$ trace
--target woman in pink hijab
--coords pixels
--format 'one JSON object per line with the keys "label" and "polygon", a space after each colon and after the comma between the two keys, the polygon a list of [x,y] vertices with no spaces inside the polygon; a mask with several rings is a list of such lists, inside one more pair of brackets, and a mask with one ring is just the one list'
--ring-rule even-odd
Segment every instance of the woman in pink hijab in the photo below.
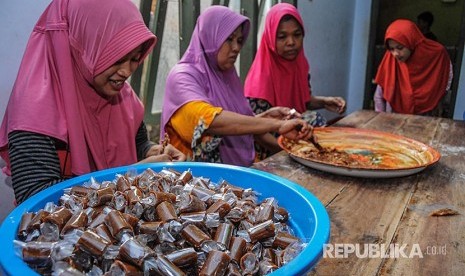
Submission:
{"label": "woman in pink hijab", "polygon": [[36,193],[70,176],[79,175],[108,168],[142,162],[185,160],[185,156],[171,146],[163,147],[148,141],[146,128],[143,122],[144,107],[127,80],[154,47],[156,38],[145,25],[137,8],[130,0],[54,0],[43,13],[34,28],[28,43],[0,130],[0,147],[2,155],[11,169],[12,183],[18,204]]}
{"label": "woman in pink hijab", "polygon": [[[276,106],[292,108],[302,114],[302,118],[315,127],[325,126],[327,123],[325,118],[320,113],[312,110],[325,108],[330,111],[341,114],[345,112],[346,104],[342,97],[333,97],[313,96],[309,82],[310,78],[309,65],[305,56],[303,46],[304,31],[301,17],[298,11],[293,5],[286,3],[280,3],[273,6],[269,11],[266,18],[264,31],[257,53],[246,78],[244,92],[254,113],[258,115]],[[262,147],[257,146],[257,155],[262,159],[268,156],[269,152]]]}
{"label": "woman in pink hijab", "polygon": [[[252,108],[256,114],[260,113],[274,106],[282,106],[296,109],[305,118],[309,116],[305,111],[324,108],[334,112],[341,113],[345,112],[345,101],[339,97],[324,97],[312,95],[309,83],[309,65],[305,56],[303,46],[304,31],[301,17],[298,11],[293,5],[286,3],[280,3],[273,6],[268,13],[265,22],[265,26],[261,41],[255,58],[246,78],[245,85],[245,95],[249,100]],[[322,117],[316,118],[312,115],[317,120],[309,120],[313,126],[323,126],[325,122]]]}

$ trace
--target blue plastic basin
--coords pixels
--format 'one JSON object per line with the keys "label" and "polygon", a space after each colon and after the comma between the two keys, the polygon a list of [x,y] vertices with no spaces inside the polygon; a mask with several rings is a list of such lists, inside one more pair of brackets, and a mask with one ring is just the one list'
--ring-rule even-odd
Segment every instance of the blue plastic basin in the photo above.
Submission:
{"label": "blue plastic basin", "polygon": [[180,172],[190,169],[195,177],[203,177],[210,178],[214,183],[224,179],[234,185],[246,188],[251,188],[261,194],[259,198],[276,197],[279,205],[287,209],[290,215],[289,223],[298,237],[304,239],[308,244],[302,252],[294,260],[269,275],[302,275],[309,271],[318,261],[322,255],[324,244],[329,240],[330,224],[328,215],[324,207],[316,197],[304,188],[293,182],[281,177],[265,172],[254,169],[228,165],[196,162],[183,162],[181,163],[157,163],[120,167],[96,172],[74,178],[51,187],[33,196],[14,209],[3,222],[0,229],[0,242],[2,249],[0,256],[0,265],[6,275],[38,275],[34,270],[28,267],[26,263],[14,254],[13,243],[23,213],[38,210],[44,207],[46,203],[52,201],[57,202],[63,193],[63,189],[77,185],[81,185],[92,177],[99,181],[114,179],[116,174],[125,174],[128,170],[136,169],[139,174],[149,167],[157,172],[165,168],[172,168]]}

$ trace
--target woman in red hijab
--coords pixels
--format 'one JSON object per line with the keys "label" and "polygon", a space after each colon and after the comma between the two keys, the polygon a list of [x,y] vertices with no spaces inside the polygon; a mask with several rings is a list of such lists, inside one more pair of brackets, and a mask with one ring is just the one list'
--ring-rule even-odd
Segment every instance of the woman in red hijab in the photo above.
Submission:
{"label": "woman in red hijab", "polygon": [[439,103],[450,87],[452,76],[452,65],[445,47],[439,43],[425,38],[414,22],[404,19],[395,20],[387,29],[384,40],[387,50],[379,67],[375,80],[378,85],[374,96],[375,110],[380,111],[422,115],[432,115],[436,113]]}

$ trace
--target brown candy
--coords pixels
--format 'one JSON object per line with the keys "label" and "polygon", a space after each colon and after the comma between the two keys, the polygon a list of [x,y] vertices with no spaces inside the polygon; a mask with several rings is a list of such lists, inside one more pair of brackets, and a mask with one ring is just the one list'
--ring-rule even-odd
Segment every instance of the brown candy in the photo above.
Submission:
{"label": "brown candy", "polygon": [[95,232],[95,233],[104,239],[113,244],[117,242],[117,240],[111,235],[110,231],[106,225],[102,223],[103,224],[101,224],[92,230]]}
{"label": "brown candy", "polygon": [[154,201],[154,206],[156,206],[162,202],[167,201],[171,203],[175,203],[176,199],[176,195],[172,193],[160,192],[155,191],[151,191],[150,193],[152,197],[153,195]]}
{"label": "brown candy", "polygon": [[251,241],[254,242],[262,240],[268,238],[273,237],[275,234],[275,226],[272,220],[268,220],[253,227],[248,229],[247,231],[249,234]]}
{"label": "brown candy", "polygon": [[230,204],[225,201],[220,199],[213,203],[206,211],[206,213],[219,213],[220,218],[224,218],[231,210],[231,208]]}
{"label": "brown candy", "polygon": [[78,240],[77,245],[81,249],[87,252],[92,255],[97,257],[102,256],[106,249],[110,243],[110,242],[103,238],[97,234],[91,231],[85,231]]}
{"label": "brown candy", "polygon": [[230,258],[226,253],[219,251],[215,250],[211,250],[208,254],[207,258],[199,274],[201,276],[220,275],[224,275],[227,269],[231,259]]}
{"label": "brown candy", "polygon": [[193,179],[192,184],[195,186],[201,187],[207,189],[209,189],[209,180],[205,179],[206,178],[197,177]]}
{"label": "brown candy", "polygon": [[157,215],[161,221],[164,221],[177,220],[178,216],[177,218],[176,212],[174,206],[169,202],[165,201],[161,203],[156,207],[156,211]]}
{"label": "brown candy", "polygon": [[200,187],[196,186],[195,185],[192,189],[191,193],[197,197],[204,202],[206,202],[214,196],[216,192],[207,188]]}
{"label": "brown candy", "polygon": [[127,176],[120,176],[117,180],[116,185],[116,189],[121,192],[124,192],[130,189],[131,188],[131,184],[127,178],[125,177]]}
{"label": "brown candy", "polygon": [[87,197],[89,192],[91,189],[87,187],[83,186],[73,186],[71,189],[70,194],[73,195],[80,197]]}
{"label": "brown candy", "polygon": [[108,213],[104,220],[105,223],[113,237],[117,239],[118,240],[120,240],[122,235],[125,233],[132,233],[132,228],[130,224],[128,223],[120,212],[116,210],[113,210],[109,213]]}
{"label": "brown candy", "polygon": [[260,223],[264,222],[268,220],[272,220],[274,215],[274,207],[271,205],[261,205],[259,209],[259,211],[256,218],[255,223]]}
{"label": "brown candy", "polygon": [[104,223],[105,219],[105,218],[107,215],[106,213],[102,212],[100,212],[90,223],[88,226],[88,228],[94,228],[98,226],[103,223]]}
{"label": "brown candy", "polygon": [[181,232],[182,237],[190,244],[197,248],[199,248],[203,242],[207,240],[211,240],[211,237],[204,232],[199,228],[193,224],[190,224],[183,228]]}
{"label": "brown candy", "polygon": [[184,185],[188,183],[193,177],[190,171],[188,170],[187,170],[182,173],[181,174],[178,179],[178,182],[180,182]]}
{"label": "brown candy", "polygon": [[123,260],[135,265],[140,268],[143,268],[143,263],[147,258],[155,256],[155,252],[148,247],[142,244],[138,241],[132,238],[130,238],[122,244],[120,248],[118,257]]}
{"label": "brown candy", "polygon": [[[17,236],[27,237],[26,229],[54,230],[48,235],[43,233],[37,240],[54,240],[57,226],[48,224],[52,223],[62,228],[61,234],[77,228],[83,229],[88,224],[87,230],[79,237],[73,256],[62,260],[74,267],[89,270],[96,264],[107,274],[116,273],[124,273],[128,275],[142,275],[146,273],[177,275],[254,275],[271,273],[283,264],[282,249],[299,239],[288,233],[276,231],[278,223],[287,221],[289,215],[285,209],[277,206],[277,201],[273,198],[267,199],[258,206],[258,199],[253,191],[232,185],[224,180],[216,189],[209,185],[209,179],[194,178],[190,171],[181,173],[168,168],[157,174],[152,171],[135,176],[131,175],[120,176],[113,182],[101,183],[98,190],[77,186],[71,189],[69,196],[63,198],[61,203],[70,205],[72,210],[78,210],[74,203],[66,200],[74,197],[84,199],[93,198],[95,207],[90,207],[67,219],[66,210],[58,208],[51,215],[42,210],[46,217],[32,214],[25,215]],[[24,251],[31,264],[46,265],[46,269],[51,270],[50,253],[38,251],[33,248]],[[236,231],[247,230],[250,240],[246,237],[235,236]],[[198,251],[208,252],[205,262],[202,255]],[[48,228],[39,226],[42,221],[47,222]],[[88,216],[92,221],[86,224]]]}
{"label": "brown candy", "polygon": [[32,241],[34,242],[29,242],[25,244],[25,245],[22,249],[22,256],[24,261],[30,264],[34,265],[43,266],[48,265],[51,261],[50,255],[52,251],[53,243],[49,242],[42,242]]}
{"label": "brown candy", "polygon": [[238,264],[234,262],[230,262],[228,266],[228,267],[226,275],[229,276],[242,276],[242,272],[241,274],[240,268]]}
{"label": "brown candy", "polygon": [[244,189],[240,187],[233,185],[225,181],[223,181],[220,186],[220,189],[225,193],[229,191],[229,192],[233,192],[238,198],[242,198],[243,196]]}
{"label": "brown candy", "polygon": [[84,230],[88,223],[88,217],[85,211],[81,210],[72,216],[68,221],[63,228],[61,232],[62,235],[66,234],[69,231],[75,229],[79,229]]}
{"label": "brown candy", "polygon": [[198,257],[197,252],[191,247],[187,248],[185,248],[171,252],[171,253],[166,255],[166,258],[172,262],[175,265],[179,267],[183,267],[192,266],[196,265]]}
{"label": "brown candy", "polygon": [[50,214],[49,212],[44,210],[41,210],[37,212],[37,213],[31,221],[28,226],[28,232],[32,232],[33,230],[37,230],[40,228],[40,224],[44,221],[44,218],[48,216]]}
{"label": "brown candy", "polygon": [[274,261],[276,257],[274,249],[270,248],[264,248],[262,251],[262,259],[265,259],[271,261],[269,262],[274,262]]}
{"label": "brown candy", "polygon": [[123,211],[125,207],[129,206],[128,205],[128,200],[127,196],[125,192],[117,191],[114,194],[113,200],[114,208],[119,211]]}
{"label": "brown candy", "polygon": [[122,214],[124,218],[128,223],[131,227],[132,231],[134,232],[140,220],[135,216],[131,214],[127,213],[122,213]]}
{"label": "brown candy", "polygon": [[88,207],[88,198],[75,195],[70,195],[68,199],[64,202],[61,204],[67,208],[71,209],[75,209],[78,205],[79,207],[79,209],[84,209]]}
{"label": "brown candy", "polygon": [[276,250],[278,251],[275,251],[275,256],[274,263],[279,267],[283,266],[284,264],[283,256],[284,252],[285,251],[280,250]]}
{"label": "brown candy", "polygon": [[157,235],[157,232],[163,223],[164,222],[158,221],[156,222],[139,222],[139,227],[138,225],[139,230],[139,234],[144,234]]}
{"label": "brown candy", "polygon": [[232,224],[228,223],[220,223],[215,233],[214,240],[224,247],[225,249],[229,248],[229,246],[231,239],[233,235],[234,226]]}
{"label": "brown candy", "polygon": [[245,254],[246,250],[246,245],[247,243],[245,239],[241,237],[232,237],[230,244],[230,249],[229,247],[230,254],[229,252],[231,259],[232,259],[239,263],[240,260],[243,255]]}
{"label": "brown candy", "polygon": [[169,260],[169,259],[162,255],[158,255],[156,260],[158,271],[159,269],[162,275],[179,276],[183,276],[187,274],[183,272],[183,271]]}
{"label": "brown candy", "polygon": [[259,262],[258,258],[255,254],[251,252],[248,252],[242,256],[240,262],[240,266],[244,274],[249,275],[253,275],[258,271],[259,267]]}
{"label": "brown candy", "polygon": [[22,215],[19,227],[17,233],[17,235],[20,240],[24,240],[27,238],[29,226],[35,215],[35,214],[31,212],[27,212]]}
{"label": "brown candy", "polygon": [[68,209],[64,207],[60,206],[52,213],[51,213],[43,219],[44,222],[48,222],[56,225],[57,226],[59,231],[61,231],[64,226],[71,217],[72,216],[72,212]]}
{"label": "brown candy", "polygon": [[107,187],[96,190],[91,190],[88,195],[89,200],[88,204],[92,207],[101,206],[108,202],[112,201],[114,193],[113,189],[110,187]]}
{"label": "brown candy", "polygon": [[286,232],[279,232],[275,237],[275,238],[272,245],[275,248],[279,248],[284,249],[290,244],[294,242],[298,242],[299,240],[298,238]]}
{"label": "brown candy", "polygon": [[133,276],[142,276],[143,274],[141,270],[135,266],[132,265],[126,262],[121,261],[116,259],[111,266],[109,270],[111,272],[113,272],[109,274],[112,275],[114,274],[117,266],[124,274],[124,275]]}
{"label": "brown candy", "polygon": [[128,199],[129,205],[133,205],[140,201],[143,195],[142,191],[138,188],[134,186],[132,186],[131,189],[130,189],[125,192]]}
{"label": "brown candy", "polygon": [[278,207],[276,211],[277,215],[277,220],[280,222],[287,222],[289,218],[289,216],[288,212],[285,208],[281,207]]}
{"label": "brown candy", "polygon": [[200,200],[197,196],[190,194],[191,195],[186,195],[182,201],[181,200],[181,205],[179,208],[180,213],[188,213],[204,211],[206,210],[206,206],[204,202]]}
{"label": "brown candy", "polygon": [[259,263],[259,271],[260,275],[266,275],[271,273],[278,269],[278,266],[277,266],[273,263],[268,260],[264,260],[260,262]]}

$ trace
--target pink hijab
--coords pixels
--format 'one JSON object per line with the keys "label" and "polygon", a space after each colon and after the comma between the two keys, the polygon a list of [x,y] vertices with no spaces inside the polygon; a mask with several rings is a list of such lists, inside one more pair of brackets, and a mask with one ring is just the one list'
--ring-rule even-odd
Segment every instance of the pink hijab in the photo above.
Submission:
{"label": "pink hijab", "polygon": [[257,54],[249,71],[245,83],[245,97],[264,99],[269,102],[272,106],[281,106],[293,108],[302,113],[306,110],[306,104],[310,99],[310,94],[308,80],[309,66],[304,53],[303,48],[295,60],[289,61],[279,56],[276,49],[276,36],[280,20],[286,15],[292,15],[303,28],[303,22],[298,11],[293,5],[285,3],[280,3],[273,6],[268,13],[266,18],[265,27]]}
{"label": "pink hijab", "polygon": [[144,112],[143,105],[127,82],[118,95],[110,99],[102,98],[90,84],[95,76],[101,73],[138,46],[144,43],[144,50],[140,63],[155,46],[156,38],[144,24],[140,12],[130,0],[54,0],[47,8],[37,22],[29,39],[26,49],[0,130],[0,147],[5,155],[8,143],[8,133],[17,130],[33,132],[46,135],[66,142],[70,146],[72,172],[77,175],[112,167],[130,164],[137,161],[135,142],[135,136],[142,121]]}

